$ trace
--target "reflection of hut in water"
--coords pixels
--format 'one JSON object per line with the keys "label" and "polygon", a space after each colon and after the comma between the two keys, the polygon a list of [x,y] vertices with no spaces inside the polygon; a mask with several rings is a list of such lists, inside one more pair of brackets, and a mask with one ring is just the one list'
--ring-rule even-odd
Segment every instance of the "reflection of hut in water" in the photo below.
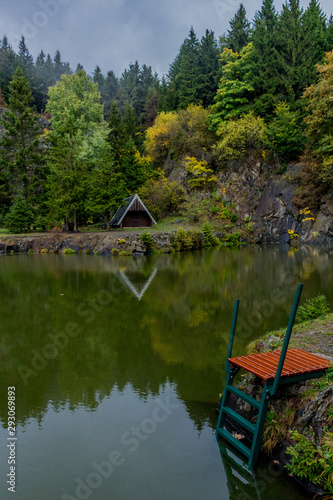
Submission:
{"label": "reflection of hut in water", "polygon": [[136,194],[125,199],[123,204],[119,207],[111,222],[111,226],[115,228],[134,227],[151,227],[156,223],[155,221],[137,194]]}
{"label": "reflection of hut in water", "polygon": [[140,301],[144,294],[147,290],[155,276],[157,272],[157,270],[155,267],[152,272],[148,278],[144,277],[142,274],[136,273],[125,273],[125,271],[121,270],[117,273],[120,279],[129,289]]}

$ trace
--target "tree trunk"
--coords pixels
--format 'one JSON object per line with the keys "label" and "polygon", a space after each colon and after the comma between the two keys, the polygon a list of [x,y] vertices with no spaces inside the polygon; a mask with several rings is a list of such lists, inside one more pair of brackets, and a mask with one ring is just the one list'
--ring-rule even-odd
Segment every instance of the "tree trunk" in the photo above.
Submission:
{"label": "tree trunk", "polygon": [[107,227],[107,231],[110,231],[110,215],[108,212],[106,215]]}
{"label": "tree trunk", "polygon": [[74,232],[78,232],[77,221],[77,217],[76,212],[75,210],[74,217]]}

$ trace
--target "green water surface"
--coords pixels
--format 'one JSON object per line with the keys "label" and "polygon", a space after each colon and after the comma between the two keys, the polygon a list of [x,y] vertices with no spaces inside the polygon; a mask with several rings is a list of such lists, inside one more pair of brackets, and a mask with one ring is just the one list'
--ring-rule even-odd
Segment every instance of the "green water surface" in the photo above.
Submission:
{"label": "green water surface", "polygon": [[[277,467],[262,458],[253,475],[245,478],[228,463],[214,436],[217,415],[215,409],[225,380],[224,367],[234,300],[240,298],[239,325],[233,355],[243,354],[247,343],[266,331],[286,325],[297,283],[305,283],[302,301],[319,293],[325,293],[333,305],[332,274],[332,254],[328,251],[308,248],[287,252],[276,249],[252,249],[234,251],[223,249],[189,253],[131,258],[70,255],[0,255],[0,499],[55,500],[91,499],[134,500],[287,499],[296,500],[308,497]],[[15,387],[17,430],[15,444],[16,494],[8,491],[9,454],[7,420],[7,387]]]}

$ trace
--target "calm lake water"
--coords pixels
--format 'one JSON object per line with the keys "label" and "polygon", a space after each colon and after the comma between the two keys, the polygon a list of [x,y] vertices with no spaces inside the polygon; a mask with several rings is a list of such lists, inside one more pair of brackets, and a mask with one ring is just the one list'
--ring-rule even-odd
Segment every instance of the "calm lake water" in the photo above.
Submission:
{"label": "calm lake water", "polygon": [[[231,465],[214,435],[217,418],[215,409],[224,383],[224,367],[234,300],[240,298],[239,327],[233,354],[241,354],[249,341],[266,331],[286,325],[297,284],[300,280],[305,285],[302,300],[324,292],[333,305],[333,253],[311,248],[285,252],[275,249],[264,250],[256,248],[233,251],[227,249],[138,258],[58,255],[20,255],[0,257],[0,420],[0,497],[21,500],[59,500],[88,499],[137,500],[284,499],[299,500],[307,497],[289,478],[262,458],[253,475],[245,477]],[[9,440],[7,425],[7,388],[13,386],[16,394],[17,441]],[[9,444],[15,443],[16,494],[7,491]]]}

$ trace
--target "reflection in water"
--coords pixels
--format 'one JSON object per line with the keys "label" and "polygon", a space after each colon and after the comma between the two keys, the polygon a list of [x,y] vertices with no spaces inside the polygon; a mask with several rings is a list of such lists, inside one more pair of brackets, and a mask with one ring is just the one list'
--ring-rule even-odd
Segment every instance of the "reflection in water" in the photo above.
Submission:
{"label": "reflection in water", "polygon": [[147,290],[155,276],[157,272],[157,270],[155,267],[148,279],[144,282],[140,281],[141,276],[134,276],[131,280],[123,270],[118,270],[118,274],[121,280],[137,298],[139,302]]}
{"label": "reflection in water", "polygon": [[262,500],[266,499],[273,500],[277,500],[293,498],[293,500],[302,500],[313,497],[301,488],[296,488],[287,475],[282,464],[277,461],[268,460],[268,458],[260,457],[258,465],[254,468],[249,469],[246,463],[239,453],[223,440],[218,438],[218,444],[226,477],[226,480],[229,493],[229,500]]}
{"label": "reflection in water", "polygon": [[[83,410],[91,415],[91,427],[98,427],[104,435],[109,435],[109,418],[102,419],[101,407],[105,404],[111,416],[129,391],[136,396],[129,407],[124,406],[113,426],[118,427],[127,413],[135,415],[139,400],[144,406],[147,401],[158,397],[164,387],[172,387],[178,399],[183,402],[186,413],[183,423],[184,431],[189,426],[197,437],[212,434],[216,424],[215,406],[224,384],[224,366],[233,307],[235,298],[240,298],[239,324],[243,325],[243,331],[237,332],[234,348],[234,356],[244,353],[245,345],[259,334],[286,325],[297,282],[304,282],[303,300],[324,292],[333,304],[332,280],[333,276],[332,253],[309,248],[287,253],[274,249],[265,250],[257,248],[232,251],[226,249],[169,255],[158,255],[136,258],[48,255],[1,256],[0,261],[0,410],[1,427],[6,428],[7,416],[6,396],[7,386],[17,386],[17,420],[20,429],[27,429],[26,435],[28,440],[32,422],[37,422],[42,430],[53,413],[62,421],[60,435],[68,420],[79,418]],[[86,454],[88,423],[81,437],[71,441],[73,447],[67,458],[72,464],[77,449]],[[266,309],[262,306],[275,289],[282,290],[285,300],[271,308],[268,314],[257,317]],[[52,455],[57,446],[57,435],[48,430],[47,442],[55,440],[43,450]],[[176,436],[174,427],[165,437],[165,445]],[[185,442],[177,435],[179,449],[174,450],[176,456]],[[153,450],[155,441],[150,439],[152,458],[161,450]],[[209,459],[211,448],[206,457],[202,451],[201,460]],[[32,441],[26,450],[34,450]]]}

